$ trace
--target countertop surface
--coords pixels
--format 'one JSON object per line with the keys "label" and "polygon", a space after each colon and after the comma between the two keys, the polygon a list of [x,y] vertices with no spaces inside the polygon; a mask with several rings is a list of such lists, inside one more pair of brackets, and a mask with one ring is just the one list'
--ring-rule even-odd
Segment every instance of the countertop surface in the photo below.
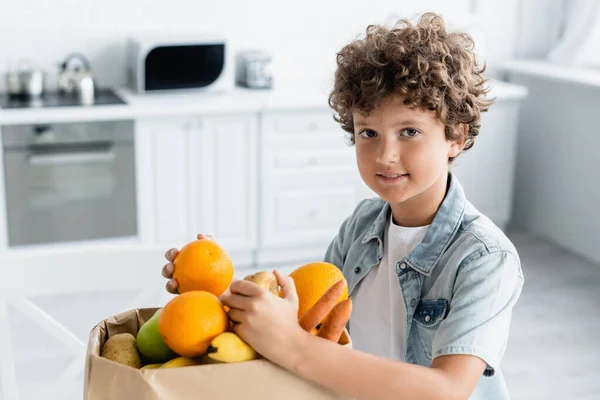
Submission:
{"label": "countertop surface", "polygon": [[[327,90],[322,86],[311,84],[275,88],[271,90],[258,90],[235,88],[227,92],[209,93],[195,91],[162,93],[137,95],[126,88],[114,88],[115,92],[128,104],[116,105],[15,109],[0,109],[0,125],[13,125],[35,123],[79,122],[97,120],[146,119],[185,116],[217,115],[247,113],[288,111],[313,109],[329,110]],[[498,101],[518,100],[527,95],[526,88],[513,84],[494,80],[490,80],[490,95]]]}
{"label": "countertop surface", "polygon": [[560,65],[545,60],[531,59],[525,59],[521,60],[516,60],[504,63],[497,67],[500,70],[512,74],[557,80],[558,81],[577,83],[594,87],[600,87],[600,69],[596,68],[585,68],[576,66]]}

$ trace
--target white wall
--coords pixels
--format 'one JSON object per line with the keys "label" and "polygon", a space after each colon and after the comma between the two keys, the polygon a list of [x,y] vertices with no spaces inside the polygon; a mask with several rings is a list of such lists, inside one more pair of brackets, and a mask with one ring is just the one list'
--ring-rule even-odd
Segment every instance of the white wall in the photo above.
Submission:
{"label": "white wall", "polygon": [[[6,0],[0,7],[2,22],[0,26],[0,74],[16,64],[21,57],[29,58],[35,64],[48,69],[50,88],[55,87],[58,63],[73,51],[80,51],[90,57],[99,86],[123,85],[125,81],[124,46],[126,36],[147,31],[158,31],[162,33],[216,31],[225,33],[236,47],[258,47],[271,51],[276,57],[276,64],[280,73],[276,78],[280,80],[311,74],[320,77],[328,76],[335,59],[334,53],[344,43],[359,33],[370,23],[386,22],[391,13],[409,17],[417,12],[431,10],[447,14],[468,13],[470,0],[457,0],[450,2],[442,0],[412,1],[406,0],[373,0],[359,5],[343,0],[308,0],[292,3],[273,0],[218,2],[183,0],[110,0],[96,1],[74,0]],[[4,78],[0,83],[0,92],[5,88]]]}
{"label": "white wall", "polygon": [[[278,82],[305,77],[329,79],[334,65],[336,51],[345,43],[363,30],[370,23],[386,23],[397,17],[411,16],[427,10],[439,12],[451,20],[459,21],[468,12],[476,13],[475,19],[485,36],[477,44],[484,48],[490,75],[498,76],[493,65],[515,57],[543,57],[552,48],[561,32],[566,0],[427,0],[420,1],[402,0],[374,0],[358,5],[342,0],[305,0],[301,5],[273,0],[233,1],[231,7],[215,2],[184,0],[112,0],[96,1],[74,0],[5,0],[0,7],[2,22],[0,26],[0,74],[16,66],[19,59],[26,58],[49,71],[49,88],[56,86],[57,66],[71,51],[81,51],[91,59],[96,78],[101,86],[123,85],[125,81],[124,42],[126,37],[148,31],[158,31],[167,34],[182,32],[220,31],[227,35],[235,48],[259,47],[270,51],[275,57],[276,78]],[[4,77],[0,81],[0,92],[5,89]]]}

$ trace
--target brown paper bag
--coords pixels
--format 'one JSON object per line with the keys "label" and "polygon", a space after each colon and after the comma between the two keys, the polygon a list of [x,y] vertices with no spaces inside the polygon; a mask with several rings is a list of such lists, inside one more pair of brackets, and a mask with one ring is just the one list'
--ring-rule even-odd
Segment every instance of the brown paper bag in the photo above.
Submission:
{"label": "brown paper bag", "polygon": [[[91,332],[87,349],[84,383],[84,400],[153,400],[157,399],[182,400],[202,399],[213,400],[348,400],[348,397],[335,393],[326,388],[299,377],[265,359],[259,359],[240,363],[203,365],[166,369],[139,370],[100,357],[100,350],[108,337],[120,333],[130,333],[135,336],[142,324],[156,312],[158,308],[131,310],[106,319],[95,326]],[[350,338],[345,331],[340,343],[345,346],[351,346]]]}

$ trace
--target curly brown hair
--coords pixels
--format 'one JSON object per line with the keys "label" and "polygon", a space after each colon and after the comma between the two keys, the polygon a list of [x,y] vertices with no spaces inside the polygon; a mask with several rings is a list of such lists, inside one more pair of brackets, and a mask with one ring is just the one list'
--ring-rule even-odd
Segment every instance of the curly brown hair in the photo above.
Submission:
{"label": "curly brown hair", "polygon": [[334,78],[334,86],[329,98],[329,104],[336,112],[335,119],[350,136],[350,141],[354,145],[353,109],[367,115],[383,100],[392,94],[403,95],[405,104],[412,108],[420,107],[434,111],[437,117],[444,123],[446,136],[450,140],[459,139],[465,133],[453,128],[460,124],[469,125],[464,150],[471,148],[480,128],[480,113],[488,110],[493,101],[485,98],[489,89],[484,86],[487,81],[483,76],[486,67],[477,68],[474,52],[474,43],[469,34],[462,32],[448,33],[443,18],[435,13],[424,13],[414,26],[408,19],[402,19],[391,29],[378,25],[369,25],[366,30],[366,37],[354,41],[344,47],[337,55],[337,68]]}

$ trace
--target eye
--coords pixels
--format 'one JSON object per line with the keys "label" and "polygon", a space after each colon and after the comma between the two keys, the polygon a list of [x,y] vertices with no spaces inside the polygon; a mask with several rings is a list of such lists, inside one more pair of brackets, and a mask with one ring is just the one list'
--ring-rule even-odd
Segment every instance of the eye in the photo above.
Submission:
{"label": "eye", "polygon": [[368,129],[362,131],[358,134],[364,138],[373,138],[377,135],[375,131]]}
{"label": "eye", "polygon": [[403,129],[400,134],[404,137],[413,137],[417,136],[420,132],[418,130],[411,128],[406,128],[408,129]]}

